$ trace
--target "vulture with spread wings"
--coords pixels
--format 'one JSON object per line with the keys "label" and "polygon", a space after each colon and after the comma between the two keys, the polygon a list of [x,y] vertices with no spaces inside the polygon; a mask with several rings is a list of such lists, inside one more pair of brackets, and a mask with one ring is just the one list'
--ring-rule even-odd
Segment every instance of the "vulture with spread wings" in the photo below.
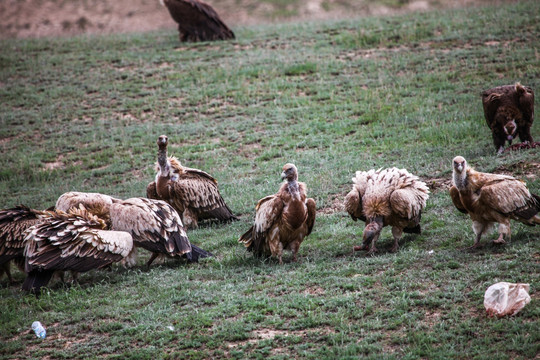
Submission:
{"label": "vulture with spread wings", "polygon": [[521,142],[534,143],[530,131],[534,118],[534,93],[532,88],[517,83],[514,85],[509,85],[501,86],[486,90],[482,94],[482,100],[485,118],[488,125],[492,132],[493,142],[498,154],[504,152],[504,147],[506,140],[511,145],[514,138],[519,135]]}
{"label": "vulture with spread wings", "polygon": [[254,225],[240,237],[239,242],[243,243],[248,250],[253,252],[257,256],[275,256],[282,264],[282,254],[284,249],[290,249],[293,254],[293,261],[297,261],[297,253],[302,242],[311,232],[314,225],[316,213],[316,204],[314,199],[307,197],[307,188],[305,183],[298,181],[297,168],[292,164],[286,164],[281,175],[282,179],[288,180],[280,188],[276,194],[264,197],[257,203]]}
{"label": "vulture with spread wings", "polygon": [[179,37],[181,42],[189,42],[208,41],[234,39],[235,37],[233,31],[228,28],[220,18],[216,11],[210,5],[198,0],[160,0],[162,5],[166,6],[172,18],[178,25]]}
{"label": "vulture with spread wings", "polygon": [[82,205],[78,208],[71,208],[68,213],[61,211],[53,212],[29,229],[24,250],[26,279],[22,286],[23,290],[38,294],[43,286],[47,285],[54,272],[69,270],[79,273],[108,266],[123,259],[132,251],[133,241],[130,233],[106,230],[107,226],[103,220],[88,212]]}
{"label": "vulture with spread wings", "polygon": [[167,157],[168,137],[162,134],[157,140],[158,148],[158,160],[157,173],[154,181],[147,185],[147,197],[153,199],[164,200],[177,210],[188,228],[196,228],[199,220],[214,219],[224,222],[238,219],[227,205],[219,192],[217,180],[207,173],[201,170],[183,167],[175,157]]}
{"label": "vulture with spread wings", "polygon": [[358,171],[353,179],[353,189],[345,196],[345,208],[354,221],[360,219],[366,223],[363,233],[363,242],[361,246],[355,246],[353,250],[369,250],[367,254],[372,254],[377,251],[375,245],[384,226],[391,226],[394,239],[394,245],[390,251],[394,252],[398,250],[399,242],[403,232],[410,233],[421,233],[420,222],[421,214],[426,205],[429,191],[425,183],[405,169],[390,168],[386,169],[372,170],[366,172]]}
{"label": "vulture with spread wings", "polygon": [[[82,205],[105,222],[110,230],[127,232],[132,236],[135,247],[141,247],[152,252],[152,256],[145,265],[150,266],[157,256],[161,254],[171,257],[185,257],[191,262],[197,262],[199,258],[210,257],[210,253],[190,243],[179,215],[171,206],[164,201],[144,198],[134,198],[123,200],[99,193],[90,193],[70,192],[63,194],[57,201],[56,206],[59,211]],[[135,258],[128,260],[128,265],[134,265]],[[134,253],[129,255],[134,258]]]}
{"label": "vulture with spread wings", "polygon": [[453,159],[453,184],[449,191],[453,203],[458,210],[469,215],[473,223],[473,230],[476,236],[472,248],[480,247],[480,239],[495,222],[499,224],[499,236],[493,243],[505,243],[505,239],[511,240],[510,219],[532,226],[540,224],[540,197],[530,192],[524,182],[511,176],[478,172],[467,165],[467,161],[462,156],[458,156]]}

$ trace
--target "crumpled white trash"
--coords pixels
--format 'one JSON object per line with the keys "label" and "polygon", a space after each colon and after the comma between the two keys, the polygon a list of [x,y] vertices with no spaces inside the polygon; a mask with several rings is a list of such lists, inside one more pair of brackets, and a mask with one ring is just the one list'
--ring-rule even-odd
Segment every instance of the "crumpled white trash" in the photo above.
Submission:
{"label": "crumpled white trash", "polygon": [[529,303],[531,299],[528,293],[530,288],[529,284],[517,283],[500,282],[490,286],[486,291],[484,297],[484,305],[489,316],[495,316],[502,317],[508,315],[512,316],[518,313],[525,305]]}

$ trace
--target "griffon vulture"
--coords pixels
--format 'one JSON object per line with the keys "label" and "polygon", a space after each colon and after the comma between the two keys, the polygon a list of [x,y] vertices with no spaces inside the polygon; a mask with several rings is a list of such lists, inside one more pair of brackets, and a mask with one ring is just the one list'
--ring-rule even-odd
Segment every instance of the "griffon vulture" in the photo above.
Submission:
{"label": "griffon vulture", "polygon": [[292,164],[285,164],[281,176],[285,181],[276,194],[265,197],[257,202],[254,224],[250,229],[239,238],[239,242],[243,243],[248,250],[253,252],[257,256],[273,256],[278,258],[281,265],[283,249],[290,249],[293,254],[293,261],[297,261],[297,253],[302,242],[311,232],[314,225],[316,213],[316,204],[314,199],[307,197],[307,188],[305,183],[298,181],[297,168]]}
{"label": "griffon vulture", "polygon": [[[96,193],[88,193],[70,192],[62,195],[57,202],[57,207],[62,210],[67,207],[69,209],[82,203],[90,212],[104,220],[109,230],[130,232],[136,245],[146,249],[153,253],[147,264],[148,267],[160,253],[172,257],[186,257],[189,261],[196,262],[200,258],[211,256],[211,254],[191,244],[188,239],[178,214],[170,205],[163,201],[143,198],[134,198],[122,200],[107,195]],[[131,259],[127,262],[130,266],[135,263],[134,254],[130,254]]]}
{"label": "griffon vulture", "polygon": [[166,6],[172,18],[178,25],[179,37],[181,42],[191,42],[235,39],[234,33],[225,25],[216,12],[210,5],[198,0],[160,0],[161,4]]}
{"label": "griffon vulture", "polygon": [[147,185],[147,198],[163,200],[170,204],[181,216],[187,228],[197,228],[199,220],[210,219],[216,219],[224,222],[238,219],[232,212],[225,202],[218,189],[217,180],[207,173],[201,170],[183,167],[175,157],[167,157],[168,137],[162,134],[157,140],[158,148],[158,160],[157,173],[154,181]]}
{"label": "griffon vulture", "polygon": [[0,270],[4,271],[12,284],[13,280],[11,274],[9,264],[11,260],[15,261],[22,271],[24,271],[24,252],[26,232],[29,228],[33,226],[43,219],[49,212],[31,209],[23,205],[20,205],[13,208],[0,210]]}
{"label": "griffon vulture", "polygon": [[98,269],[108,266],[125,258],[132,251],[133,241],[131,236],[128,232],[106,230],[107,226],[103,220],[88,212],[82,205],[78,208],[73,208],[67,213],[60,211],[53,213],[28,230],[25,249],[25,269],[27,277],[21,288],[36,294],[40,294],[40,289],[48,283],[55,271],[71,270],[77,272],[84,272],[94,269]]}
{"label": "griffon vulture", "polygon": [[485,118],[488,125],[492,132],[493,142],[498,154],[501,154],[504,150],[504,145],[506,141],[511,145],[513,139],[519,135],[520,141],[532,143],[533,141],[530,131],[534,118],[534,92],[530,87],[522,86],[519,82],[514,85],[509,85],[501,86],[486,90],[482,94],[482,100]]}
{"label": "griffon vulture", "polygon": [[360,219],[366,223],[363,233],[363,242],[361,246],[355,246],[353,250],[369,250],[367,254],[372,254],[377,251],[375,245],[383,227],[391,225],[394,242],[391,252],[398,251],[399,241],[403,232],[410,233],[421,233],[420,223],[421,213],[425,207],[429,191],[427,185],[416,176],[403,169],[394,168],[365,171],[357,171],[353,179],[353,189],[345,196],[345,208],[354,221]]}
{"label": "griffon vulture", "polygon": [[499,236],[493,243],[505,243],[505,239],[511,240],[510,219],[532,226],[540,224],[540,197],[529,192],[525,183],[511,176],[478,172],[468,166],[467,162],[462,156],[458,156],[453,159],[453,184],[450,190],[451,199],[458,210],[469,215],[473,223],[473,230],[476,236],[472,248],[480,247],[480,239],[495,222],[499,224]]}

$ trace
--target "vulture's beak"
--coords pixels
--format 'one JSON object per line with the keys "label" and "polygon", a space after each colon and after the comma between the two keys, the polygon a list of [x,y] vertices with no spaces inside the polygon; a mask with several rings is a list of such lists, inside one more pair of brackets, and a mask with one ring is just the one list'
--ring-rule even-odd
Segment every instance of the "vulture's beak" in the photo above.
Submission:
{"label": "vulture's beak", "polygon": [[285,172],[283,171],[281,174],[281,180],[283,180],[287,178],[287,176]]}

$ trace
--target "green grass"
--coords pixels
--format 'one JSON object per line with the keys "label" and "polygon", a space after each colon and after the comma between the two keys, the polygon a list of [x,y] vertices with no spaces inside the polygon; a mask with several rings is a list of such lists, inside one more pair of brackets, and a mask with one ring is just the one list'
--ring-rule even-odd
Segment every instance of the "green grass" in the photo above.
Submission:
{"label": "green grass", "polygon": [[[0,352],[3,358],[108,358],[112,359],[223,358],[398,358],[403,359],[438,358],[517,359],[534,358],[540,351],[538,280],[539,276],[540,229],[512,223],[512,241],[502,248],[489,245],[476,253],[459,250],[473,243],[470,220],[454,209],[444,186],[434,186],[422,221],[423,234],[403,237],[398,254],[388,253],[392,243],[390,229],[384,229],[375,258],[352,252],[352,246],[359,243],[363,226],[350,220],[341,206],[355,170],[394,166],[406,168],[431,184],[451,178],[451,159],[459,153],[480,171],[509,171],[527,181],[532,192],[540,193],[538,149],[496,155],[482,112],[480,92],[488,87],[519,82],[540,90],[540,2],[525,1],[514,4],[332,22],[303,23],[234,29],[237,41],[179,45],[176,32],[0,42],[0,209],[22,203],[38,209],[50,207],[66,191],[96,191],[120,197],[144,196],[147,183],[153,179],[157,136],[168,134],[172,152],[186,165],[208,171],[218,179],[223,197],[242,220],[233,224],[204,226],[188,234],[192,242],[217,255],[195,266],[169,260],[146,271],[142,265],[148,254],[142,253],[139,267],[82,273],[79,284],[68,287],[55,280],[39,299],[19,291],[25,274],[15,271],[16,285],[10,286],[5,277],[0,280]],[[314,231],[300,247],[300,263],[265,261],[255,260],[236,240],[250,225],[257,200],[278,190],[281,167],[288,162],[295,163],[319,209]],[[516,317],[501,319],[486,318],[482,297],[488,286],[499,281],[530,283],[532,300]],[[30,324],[39,319],[49,332],[42,342],[31,333]],[[540,137],[539,121],[532,128],[533,138]]]}

